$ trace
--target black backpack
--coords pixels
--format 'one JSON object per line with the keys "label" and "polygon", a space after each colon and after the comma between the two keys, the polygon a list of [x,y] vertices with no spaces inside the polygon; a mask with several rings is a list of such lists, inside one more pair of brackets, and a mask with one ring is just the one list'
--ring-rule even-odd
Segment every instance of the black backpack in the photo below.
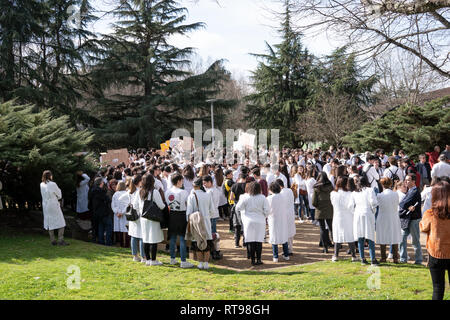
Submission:
{"label": "black backpack", "polygon": [[395,184],[397,181],[400,181],[400,179],[398,175],[397,174],[397,173],[399,169],[397,167],[397,169],[394,174],[390,169],[389,172],[390,170],[392,174],[391,178]]}

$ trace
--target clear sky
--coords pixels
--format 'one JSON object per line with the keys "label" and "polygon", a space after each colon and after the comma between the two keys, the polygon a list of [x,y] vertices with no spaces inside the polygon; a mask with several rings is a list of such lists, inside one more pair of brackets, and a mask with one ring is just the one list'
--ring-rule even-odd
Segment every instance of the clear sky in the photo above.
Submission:
{"label": "clear sky", "polygon": [[[282,12],[282,6],[279,1],[273,0],[219,0],[219,4],[213,0],[180,0],[181,5],[185,6],[189,11],[186,23],[204,22],[206,27],[191,33],[187,36],[174,36],[170,41],[175,45],[181,47],[191,46],[197,49],[197,53],[204,61],[220,59],[227,59],[226,66],[236,77],[249,75],[249,71],[255,69],[258,61],[248,53],[265,53],[265,40],[270,44],[275,44],[279,42],[278,34],[275,29],[280,23],[271,12],[271,10]],[[315,55],[329,54],[338,44],[331,42],[325,34],[315,37],[306,35],[303,40],[305,46]],[[104,19],[93,26],[95,31],[107,34],[110,20]],[[109,0],[94,0],[93,4],[97,9],[106,10],[111,9],[111,5],[107,4]]]}

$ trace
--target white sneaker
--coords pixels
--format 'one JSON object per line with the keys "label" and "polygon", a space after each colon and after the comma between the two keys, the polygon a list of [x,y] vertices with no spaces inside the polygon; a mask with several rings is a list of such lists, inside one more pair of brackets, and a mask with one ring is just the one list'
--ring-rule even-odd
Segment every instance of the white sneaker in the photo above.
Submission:
{"label": "white sneaker", "polygon": [[204,270],[208,270],[209,268],[209,263],[208,262],[204,262],[203,268]]}
{"label": "white sneaker", "polygon": [[141,258],[140,262],[144,264],[146,264],[147,260],[145,258]]}
{"label": "white sneaker", "polygon": [[198,267],[197,265],[198,269],[202,270],[203,268],[203,262],[199,262]]}
{"label": "white sneaker", "polygon": [[157,260],[153,261],[151,261],[151,266],[159,266],[163,265],[163,263]]}
{"label": "white sneaker", "polygon": [[357,262],[361,260],[357,257],[352,257],[351,260],[353,262]]}
{"label": "white sneaker", "polygon": [[283,254],[283,259],[286,261],[290,260],[290,257],[288,256],[284,256]]}
{"label": "white sneaker", "polygon": [[299,218],[299,223],[302,224],[305,222],[304,220],[300,219]]}
{"label": "white sneaker", "polygon": [[389,252],[388,259],[393,259],[393,255],[394,254],[390,253]]}
{"label": "white sneaker", "polygon": [[178,264],[178,261],[175,259],[171,258],[170,263],[170,265],[174,265]]}
{"label": "white sneaker", "polygon": [[338,261],[338,257],[337,257],[333,255],[332,260],[334,262]]}
{"label": "white sneaker", "polygon": [[139,257],[135,256],[133,258],[134,263],[135,262],[141,262],[141,259]]}
{"label": "white sneaker", "polygon": [[147,260],[145,264],[147,265],[145,266],[151,266],[152,264],[152,260]]}
{"label": "white sneaker", "polygon": [[186,261],[185,262],[181,262],[180,267],[183,268],[190,268],[194,267],[194,265]]}
{"label": "white sneaker", "polygon": [[278,258],[273,258],[273,262],[278,263]]}

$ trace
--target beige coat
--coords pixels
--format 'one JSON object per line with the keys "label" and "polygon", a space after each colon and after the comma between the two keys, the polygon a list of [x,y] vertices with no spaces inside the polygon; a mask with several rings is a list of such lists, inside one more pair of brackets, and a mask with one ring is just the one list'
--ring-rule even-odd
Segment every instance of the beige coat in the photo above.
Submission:
{"label": "beige coat", "polygon": [[202,251],[206,249],[207,247],[208,234],[203,215],[198,211],[193,213],[188,216],[188,222],[186,232],[185,241],[195,241],[197,245],[198,249]]}

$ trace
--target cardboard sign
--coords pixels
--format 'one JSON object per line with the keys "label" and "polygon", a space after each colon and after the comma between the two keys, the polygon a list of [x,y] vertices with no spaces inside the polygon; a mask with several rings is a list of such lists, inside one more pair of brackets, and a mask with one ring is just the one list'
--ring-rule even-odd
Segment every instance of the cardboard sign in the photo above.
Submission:
{"label": "cardboard sign", "polygon": [[115,150],[108,150],[106,154],[101,154],[101,162],[102,166],[110,165],[115,166],[116,166],[123,162],[125,165],[129,165],[130,161],[129,158],[129,154],[127,149],[119,149]]}

